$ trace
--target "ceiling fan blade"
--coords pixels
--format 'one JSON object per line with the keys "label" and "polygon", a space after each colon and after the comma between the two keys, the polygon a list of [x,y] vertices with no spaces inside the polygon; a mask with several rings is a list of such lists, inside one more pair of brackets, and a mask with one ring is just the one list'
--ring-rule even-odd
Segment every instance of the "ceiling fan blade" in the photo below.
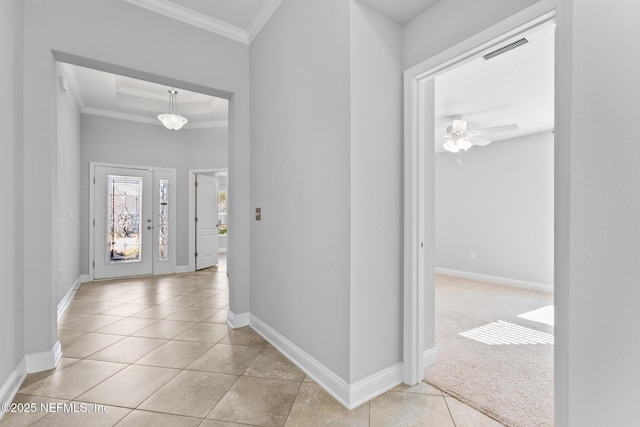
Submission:
{"label": "ceiling fan blade", "polygon": [[491,143],[492,141],[482,138],[475,136],[468,136],[466,139],[474,145],[477,146],[481,146],[479,147],[485,146]]}
{"label": "ceiling fan blade", "polygon": [[519,128],[517,124],[512,124],[508,125],[498,126],[485,128],[473,129],[468,132],[469,135],[483,135],[491,133],[497,133],[517,130]]}

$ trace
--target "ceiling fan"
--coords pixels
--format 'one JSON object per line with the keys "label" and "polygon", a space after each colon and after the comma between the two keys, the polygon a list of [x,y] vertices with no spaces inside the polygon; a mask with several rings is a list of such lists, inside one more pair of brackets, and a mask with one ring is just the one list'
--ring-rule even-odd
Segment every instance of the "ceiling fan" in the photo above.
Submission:
{"label": "ceiling fan", "polygon": [[[461,150],[466,151],[473,146],[485,146],[492,142],[492,141],[480,136],[496,133],[518,130],[518,124],[513,124],[484,128],[472,129],[468,129],[467,125],[467,121],[460,119],[454,119],[451,124],[446,129],[447,133],[444,137],[443,148],[450,152],[459,154]],[[457,163],[461,163],[459,157]]]}

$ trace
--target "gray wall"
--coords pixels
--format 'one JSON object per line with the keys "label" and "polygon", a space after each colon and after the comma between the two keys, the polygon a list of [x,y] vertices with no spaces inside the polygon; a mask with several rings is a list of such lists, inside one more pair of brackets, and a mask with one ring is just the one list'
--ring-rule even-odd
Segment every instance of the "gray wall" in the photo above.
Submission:
{"label": "gray wall", "polygon": [[[345,380],[349,381],[350,227],[350,138],[349,1],[285,0],[251,45],[251,129],[252,139],[251,168],[252,208],[262,207],[262,221],[251,223],[251,312]],[[279,242],[278,248],[273,248],[273,242]]]}
{"label": "gray wall", "polygon": [[351,2],[351,162],[350,167],[351,189],[351,301],[350,311],[351,331],[351,382],[356,381],[402,361],[402,232],[402,207],[401,196],[403,192],[402,167],[402,77],[401,61],[402,31],[399,25],[357,2]]}
{"label": "gray wall", "polygon": [[[81,254],[86,257],[86,247],[81,247],[81,237],[83,233],[81,226],[81,199],[80,187],[82,179],[87,180],[86,175],[81,175],[80,158],[81,137],[80,133],[81,123],[81,115],[76,105],[73,94],[69,87],[65,93],[57,84],[57,159],[58,163],[57,180],[57,216],[58,220],[57,259],[57,304],[61,301],[73,286],[82,272],[86,272],[86,264],[81,268]],[[58,73],[62,67],[58,64]]]}
{"label": "gray wall", "polygon": [[189,169],[228,168],[227,128],[185,129],[176,132],[170,131],[161,126],[84,114],[82,118],[81,185],[82,250],[81,267],[83,272],[87,274],[89,247],[89,162],[111,163],[140,166],[176,168],[176,204],[176,266],[188,266],[188,245]]}
{"label": "gray wall", "polygon": [[[213,95],[230,97],[230,126],[229,165],[231,192],[235,196],[231,200],[230,215],[236,231],[230,238],[230,246],[234,254],[229,263],[231,309],[238,312],[248,312],[249,272],[249,232],[249,47],[223,38],[125,2],[114,2],[75,0],[58,0],[54,2],[26,0],[24,4],[24,110],[29,112],[24,118],[24,155],[28,162],[22,171],[25,197],[23,239],[29,258],[38,260],[39,268],[24,269],[25,315],[28,323],[24,332],[26,353],[50,352],[56,340],[55,303],[56,299],[58,236],[57,202],[56,115],[56,59],[90,67]],[[173,50],[171,57],[166,55],[167,50]]]}
{"label": "gray wall", "polygon": [[[506,141],[495,142],[485,147],[475,147],[462,154],[462,166],[458,165],[455,154],[445,152],[435,155],[436,221],[436,267],[526,281],[547,285],[553,285],[553,196],[553,163],[554,137],[550,131]],[[476,252],[476,261],[470,259],[470,251]]]}
{"label": "gray wall", "polygon": [[[0,180],[3,184],[3,207],[0,211],[0,222],[3,226],[3,243],[0,247],[0,271],[2,275],[0,282],[0,340],[2,347],[0,354],[0,389],[24,356],[24,337],[23,312],[24,306],[23,289],[23,251],[22,230],[23,226],[22,173],[22,127],[23,123],[22,108],[22,48],[23,14],[22,1],[18,0],[0,1],[0,49],[3,53],[3,58],[0,62],[0,77],[5,84],[4,96],[0,97],[0,115],[6,119],[5,125],[0,128],[0,144],[2,151],[0,158]],[[3,404],[5,396],[0,395],[0,400]]]}
{"label": "gray wall", "polygon": [[409,68],[465,40],[537,2],[537,0],[444,0],[438,2],[404,26],[404,69]]}

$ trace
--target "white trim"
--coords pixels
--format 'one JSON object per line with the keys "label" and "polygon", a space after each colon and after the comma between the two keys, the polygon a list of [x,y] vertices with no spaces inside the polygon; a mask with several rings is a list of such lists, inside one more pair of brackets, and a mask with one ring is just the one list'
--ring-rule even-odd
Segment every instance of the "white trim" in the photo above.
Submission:
{"label": "white trim", "polygon": [[313,379],[328,393],[349,410],[353,409],[394,387],[402,382],[402,364],[398,363],[371,375],[351,385],[332,371],[254,315],[250,317],[250,326],[293,363]]}
{"label": "white trim", "polygon": [[[92,115],[114,119],[130,121],[157,126],[163,126],[161,122],[155,117],[151,117],[143,115],[92,107],[80,107],[80,112],[84,114]],[[182,128],[186,130],[191,129],[220,128],[228,127],[228,120],[220,120],[218,121],[189,122]]]}
{"label": "white trim", "polygon": [[527,281],[516,279],[482,274],[443,268],[435,268],[435,273],[456,277],[507,286],[552,294],[554,293],[554,289],[553,285]]}
{"label": "white trim", "polygon": [[60,302],[57,307],[57,320],[59,321],[71,302],[73,297],[80,286],[82,282],[82,276],[79,276],[74,282],[68,291]]}
{"label": "white trim", "polygon": [[176,266],[176,273],[187,273],[190,271],[188,265],[183,265],[179,266]]}
{"label": "white trim", "polygon": [[227,23],[176,4],[167,0],[124,0],[130,3],[188,24],[221,36],[244,44],[249,44],[249,39],[245,30]]}
{"label": "white trim", "polygon": [[[428,170],[420,166],[420,161],[424,161],[425,146],[433,151],[433,140],[421,132],[425,118],[419,115],[421,100],[420,95],[425,83],[446,70],[469,61],[486,49],[499,46],[503,42],[537,26],[554,22],[558,0],[541,0],[530,7],[514,15],[409,69],[404,72],[405,125],[404,132],[405,156],[404,163],[405,177],[404,200],[405,222],[404,233],[405,249],[404,278],[403,361],[404,371],[403,378],[405,383],[412,384],[422,380],[423,372],[420,368],[424,360],[424,336],[425,320],[432,324],[435,319],[424,319],[424,301],[426,296],[433,300],[434,295],[424,295],[424,282],[420,276],[424,273],[425,261],[421,244],[424,240],[424,236],[431,236],[435,234],[433,218],[428,218],[425,222],[425,185],[424,174],[433,172],[434,164],[427,164]],[[426,144],[427,138],[432,143]]]}
{"label": "white trim", "polygon": [[89,274],[81,274],[79,279],[81,283],[91,282],[91,278]]}
{"label": "white trim", "polygon": [[[0,405],[9,404],[13,401],[23,382],[27,375],[25,359],[22,359],[16,368],[12,371],[7,379],[0,389]],[[0,421],[5,413],[5,412],[0,409]]]}
{"label": "white trim", "polygon": [[238,328],[245,327],[250,325],[250,313],[246,312],[247,313],[240,313],[236,314],[229,310],[227,312],[227,321],[228,325],[235,329]]}
{"label": "white trim", "polygon": [[52,349],[52,350],[36,353],[28,354],[24,357],[27,373],[33,373],[53,369],[56,367],[62,355],[61,346],[60,342],[57,340]]}
{"label": "white trim", "polygon": [[433,365],[437,362],[437,350],[434,346],[434,348],[428,349],[424,351],[423,356],[423,361],[424,367],[425,369]]}
{"label": "white trim", "polygon": [[246,32],[250,44],[260,32],[280,5],[282,0],[264,0],[262,5],[260,9],[248,27]]}

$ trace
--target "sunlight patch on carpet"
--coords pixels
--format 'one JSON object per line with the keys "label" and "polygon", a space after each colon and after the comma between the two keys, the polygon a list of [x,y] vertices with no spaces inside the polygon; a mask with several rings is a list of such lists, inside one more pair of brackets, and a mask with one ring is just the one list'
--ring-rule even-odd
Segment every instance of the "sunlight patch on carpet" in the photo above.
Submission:
{"label": "sunlight patch on carpet", "polygon": [[541,323],[551,326],[554,326],[554,305],[549,305],[541,308],[518,315],[517,317]]}
{"label": "sunlight patch on carpet", "polygon": [[518,345],[541,344],[553,344],[555,339],[553,335],[499,320],[480,327],[459,333],[463,336],[490,345]]}

